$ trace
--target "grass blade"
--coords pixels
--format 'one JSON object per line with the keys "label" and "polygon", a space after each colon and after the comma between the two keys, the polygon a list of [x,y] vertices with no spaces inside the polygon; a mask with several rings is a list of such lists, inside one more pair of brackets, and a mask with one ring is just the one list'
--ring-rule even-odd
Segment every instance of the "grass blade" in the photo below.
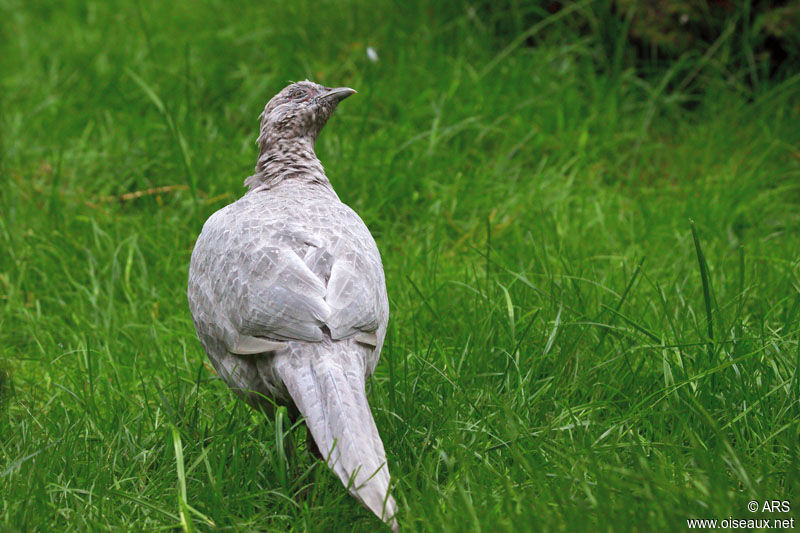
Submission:
{"label": "grass blade", "polygon": [[694,220],[690,220],[691,230],[694,243],[701,277],[707,325],[708,339],[707,349],[709,364],[714,360],[714,333],[710,282],[707,264],[705,259],[697,233]]}
{"label": "grass blade", "polygon": [[174,425],[170,425],[176,461],[176,467],[179,491],[178,498],[178,504],[181,527],[185,533],[190,533],[194,531],[193,524],[191,519],[187,500],[186,481],[182,443],[180,434],[178,430]]}

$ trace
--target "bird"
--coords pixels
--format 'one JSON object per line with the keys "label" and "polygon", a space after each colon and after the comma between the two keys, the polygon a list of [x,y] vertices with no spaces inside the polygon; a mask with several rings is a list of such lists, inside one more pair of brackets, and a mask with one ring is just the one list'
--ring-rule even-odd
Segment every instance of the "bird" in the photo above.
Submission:
{"label": "bird", "polygon": [[259,153],[254,174],[245,179],[246,192],[241,198],[215,212],[206,220],[192,252],[189,270],[187,297],[196,333],[216,372],[231,389],[253,407],[269,414],[282,404],[293,417],[303,416],[309,432],[309,450],[321,456],[353,496],[395,531],[399,529],[385,450],[366,397],[365,384],[375,371],[387,331],[389,304],[382,261],[374,238],[358,214],[338,198],[314,150],[315,141],[339,103],[357,92],[349,87],[327,87],[307,80],[289,84],[269,100],[260,116]]}

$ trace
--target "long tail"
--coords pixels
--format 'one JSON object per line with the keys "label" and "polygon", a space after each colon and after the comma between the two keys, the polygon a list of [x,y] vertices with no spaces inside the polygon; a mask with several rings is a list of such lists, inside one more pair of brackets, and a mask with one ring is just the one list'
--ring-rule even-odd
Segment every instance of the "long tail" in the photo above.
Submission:
{"label": "long tail", "polygon": [[390,478],[384,448],[367,401],[365,390],[365,373],[362,359],[346,348],[358,350],[358,346],[345,341],[341,343],[316,343],[304,346],[309,351],[299,356],[295,353],[287,359],[276,363],[276,369],[305,420],[321,454],[328,459],[328,464],[354,496],[391,527],[393,531],[399,531],[395,516],[397,503],[389,493]]}

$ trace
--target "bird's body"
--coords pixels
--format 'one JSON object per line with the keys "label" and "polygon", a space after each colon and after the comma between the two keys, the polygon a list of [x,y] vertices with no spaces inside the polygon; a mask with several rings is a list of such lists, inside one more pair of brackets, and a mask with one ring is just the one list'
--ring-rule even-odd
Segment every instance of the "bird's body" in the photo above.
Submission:
{"label": "bird's body", "polygon": [[313,151],[314,140],[338,101],[351,93],[302,82],[281,91],[265,108],[259,140],[261,151],[255,174],[245,182],[251,188],[242,198],[216,212],[206,222],[194,248],[190,267],[188,297],[196,331],[213,365],[225,382],[252,405],[270,410],[273,401],[302,413],[319,451],[352,494],[395,529],[395,503],[389,492],[389,475],[383,446],[367,402],[364,382],[376,368],[386,331],[389,309],[381,259],[375,241],[359,216],[339,200]]}

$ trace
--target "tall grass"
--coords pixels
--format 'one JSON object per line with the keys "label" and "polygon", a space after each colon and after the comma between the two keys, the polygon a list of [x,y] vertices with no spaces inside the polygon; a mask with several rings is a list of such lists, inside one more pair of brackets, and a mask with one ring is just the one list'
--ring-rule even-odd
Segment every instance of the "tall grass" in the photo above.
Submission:
{"label": "tall grass", "polygon": [[[426,531],[683,530],[686,518],[766,517],[746,511],[748,500],[795,499],[800,488],[798,378],[800,301],[800,77],[749,85],[713,51],[643,75],[628,62],[625,39],[575,26],[573,16],[605,28],[603,4],[585,1],[561,18],[538,11],[529,25],[522,7],[508,7],[506,35],[479,9],[410,3],[262,3],[47,2],[3,0],[2,152],[0,192],[0,521],[10,531],[197,529],[268,530],[372,530],[379,525],[305,449],[303,430],[252,412],[233,397],[210,368],[193,331],[184,295],[190,251],[205,217],[239,196],[254,163],[257,117],[267,99],[289,80],[307,78],[360,90],[336,112],[316,148],[340,197],[362,214],[382,249],[392,309],[389,336],[369,396],[390,459],[404,529]],[[367,45],[378,51],[377,63],[366,58]]]}

